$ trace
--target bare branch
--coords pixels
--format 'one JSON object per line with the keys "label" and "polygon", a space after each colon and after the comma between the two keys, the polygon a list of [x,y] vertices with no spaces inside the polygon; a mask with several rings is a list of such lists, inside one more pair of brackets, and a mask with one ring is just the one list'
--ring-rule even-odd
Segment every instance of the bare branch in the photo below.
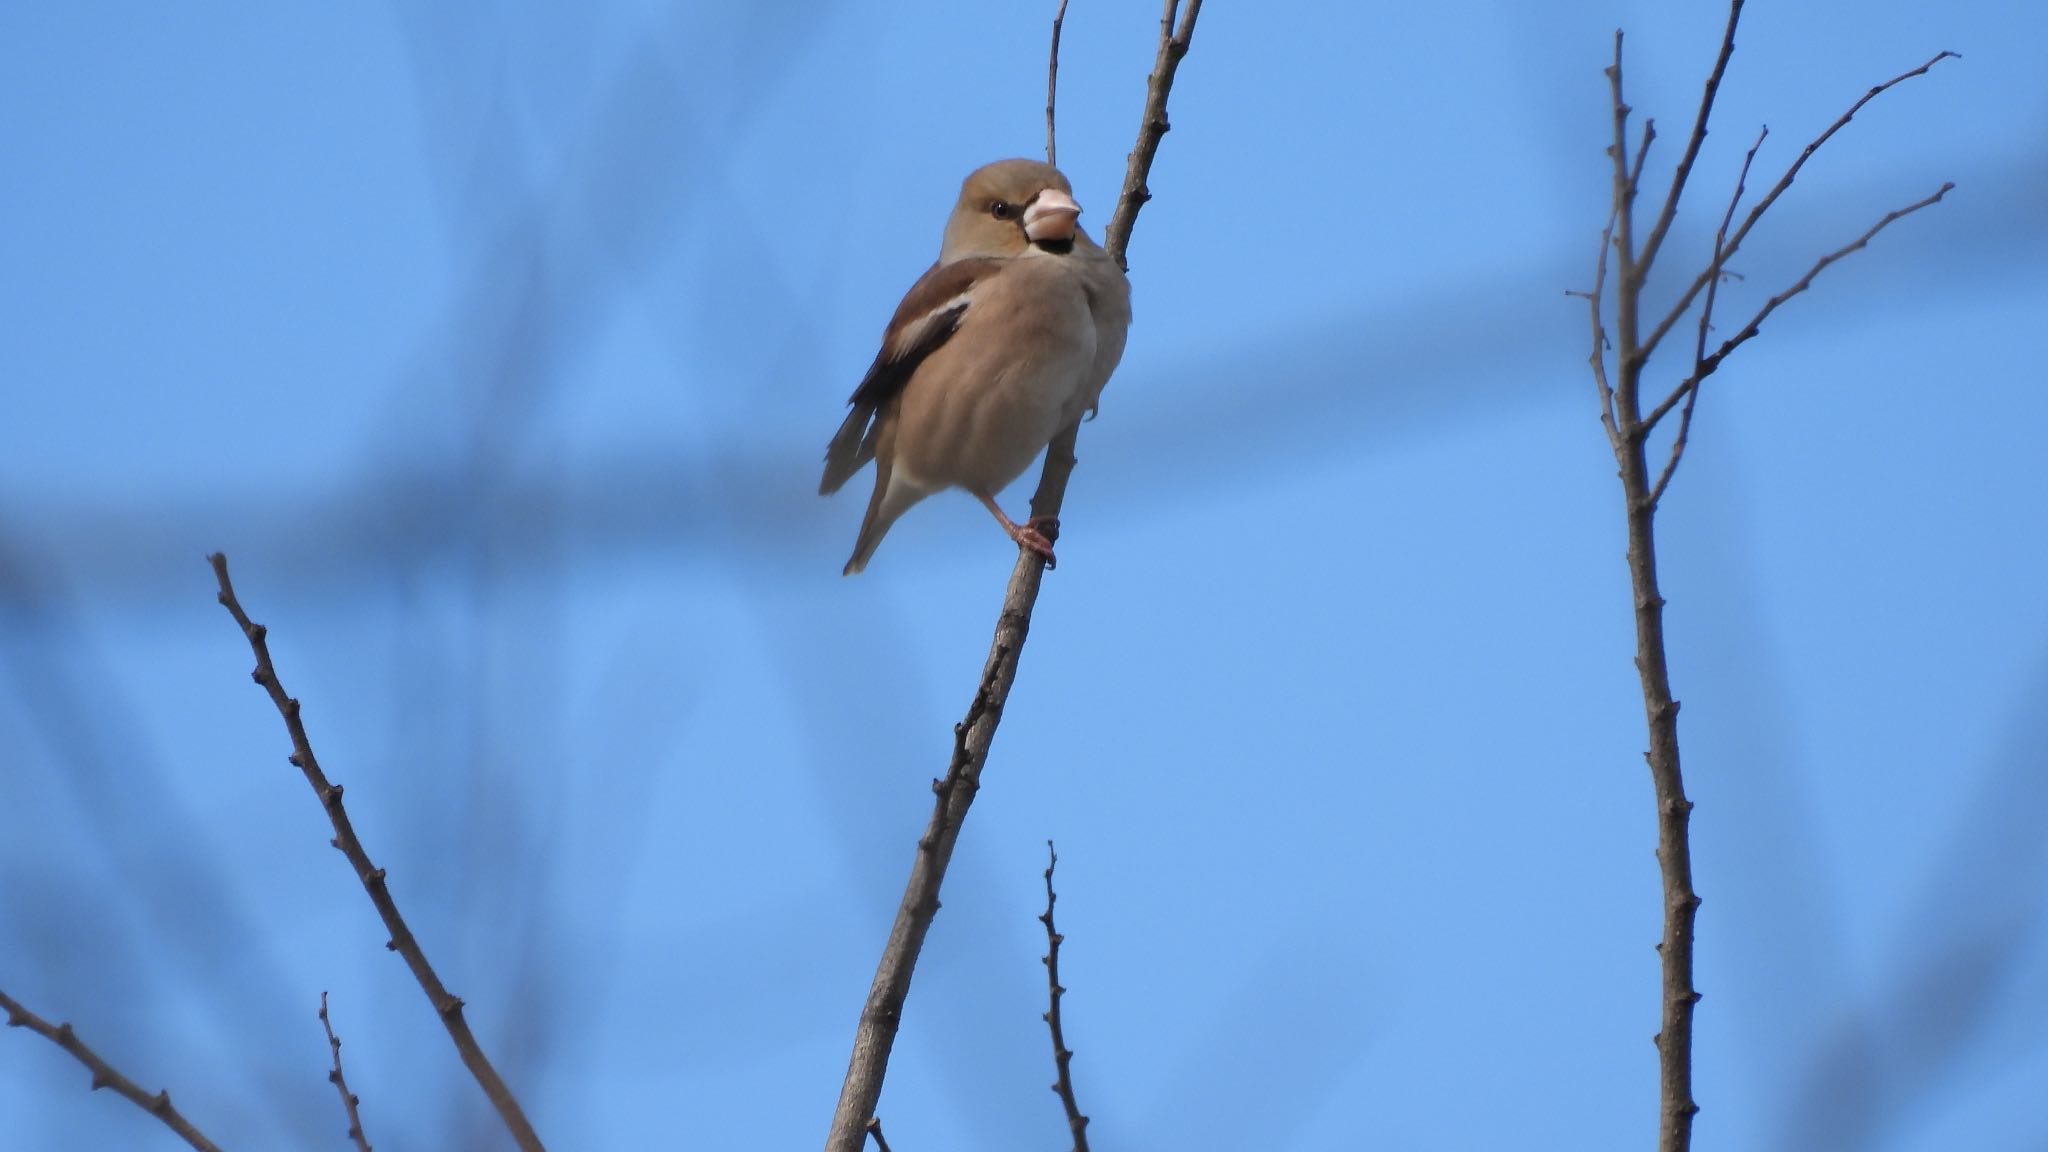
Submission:
{"label": "bare branch", "polygon": [[[1615,30],[1612,64],[1604,71],[1609,82],[1613,140],[1608,150],[1612,167],[1608,234],[1617,264],[1613,337],[1619,371],[1608,394],[1604,360],[1595,367],[1603,388],[1603,396],[1620,432],[1625,435],[1633,427],[1639,408],[1636,385],[1641,357],[1637,354],[1638,311],[1644,274],[1637,264],[1634,231],[1634,209],[1641,162],[1632,168],[1627,153],[1627,121],[1631,111],[1624,94],[1623,67],[1624,32]],[[1654,137],[1653,132],[1645,128],[1644,149]],[[1603,346],[1608,333],[1603,327],[1596,335]],[[1602,321],[1596,305],[1595,324]],[[1602,261],[1608,257],[1607,249],[1603,246]]]}
{"label": "bare branch", "polygon": [[1902,208],[1888,213],[1852,242],[1822,257],[1792,286],[1770,299],[1744,327],[1703,360],[1696,371],[1693,386],[1712,373],[1729,354],[1758,333],[1764,320],[1781,305],[1809,288],[1819,273],[1834,263],[1863,248],[1880,232],[1897,220],[1941,201],[1956,185],[1946,181],[1936,192]]}
{"label": "bare branch", "polygon": [[300,769],[325,810],[336,835],[330,843],[345,855],[390,934],[386,947],[403,957],[449,1034],[463,1060],[523,1152],[536,1152],[544,1147],[513,1094],[484,1053],[462,1013],[463,1001],[446,989],[402,917],[389,890],[386,872],[372,863],[355,832],[342,803],[343,786],[330,783],[318,763],[301,718],[300,702],[286,693],[274,669],[267,644],[267,628],[252,621],[236,598],[224,553],[209,556],[219,587],[218,599],[239,625],[257,660],[252,679],[265,689],[284,721],[293,746],[289,762]]}
{"label": "bare branch", "polygon": [[333,1030],[328,1013],[327,993],[323,991],[318,1015],[331,1050],[332,1066],[328,1078],[337,1088],[349,1122],[348,1135],[361,1152],[373,1152],[361,1122],[359,1112],[359,1099],[348,1088],[341,1060],[341,1040]]}
{"label": "bare branch", "polygon": [[1609,81],[1613,140],[1607,152],[1612,164],[1611,229],[1620,257],[1620,284],[1624,294],[1634,281],[1634,251],[1632,237],[1632,212],[1635,190],[1627,147],[1627,120],[1631,110],[1624,98],[1622,69],[1624,33],[1618,28],[1614,36],[1613,63],[1604,71]]}
{"label": "bare branch", "polygon": [[46,1038],[71,1055],[91,1071],[91,1090],[109,1088],[156,1118],[198,1152],[220,1152],[219,1148],[173,1107],[167,1091],[150,1094],[99,1056],[78,1038],[69,1022],[53,1025],[1,991],[0,1007],[6,1010],[8,1027],[24,1027]]}
{"label": "bare branch", "polygon": [[1048,164],[1057,167],[1055,127],[1055,114],[1057,91],[1057,77],[1061,36],[1068,0],[1061,0],[1052,25],[1048,72],[1048,87],[1046,111],[1046,152]]}
{"label": "bare branch", "polygon": [[[918,847],[906,888],[858,1024],[849,1065],[826,1144],[827,1152],[860,1152],[875,1112],[917,956],[939,905],[938,895],[963,821],[972,802],[1016,672],[1045,569],[1043,556],[1022,548],[1006,589],[982,678],[963,721],[956,726],[954,752],[945,777],[935,783],[935,810]],[[1179,62],[1189,50],[1201,0],[1190,0],[1176,27],[1177,0],[1168,0],[1136,145],[1130,155],[1123,190],[1105,233],[1104,250],[1127,269],[1126,250],[1139,208],[1150,195],[1147,184],[1151,165],[1167,127],[1167,101]],[[1051,521],[1046,536],[1057,539],[1057,521],[1073,466],[1078,427],[1068,427],[1051,443],[1032,506],[1033,516]]]}
{"label": "bare branch", "polygon": [[1151,197],[1147,180],[1161,140],[1171,126],[1167,116],[1167,100],[1181,59],[1187,54],[1202,0],[1190,0],[1176,30],[1175,19],[1179,0],[1166,0],[1155,64],[1148,80],[1147,95],[1136,145],[1128,157],[1126,177],[1113,215],[1105,230],[1104,247],[1121,268],[1128,270],[1127,249],[1139,210]]}
{"label": "bare branch", "polygon": [[[1905,81],[1925,74],[1944,59],[1960,58],[1959,54],[1944,50],[1920,65],[1871,88],[1824,131],[1806,146],[1780,179],[1746,216],[1744,222],[1725,246],[1724,258],[1732,257],[1757,223],[1791,184],[1805,164],[1832,136],[1849,123],[1862,108],[1884,92]],[[1708,283],[1708,274],[1702,271],[1643,344],[1643,355],[1647,357],[1684,314]]]}
{"label": "bare branch", "polygon": [[[1697,327],[1694,367],[1695,374],[1704,360],[1707,336],[1712,328],[1712,318],[1720,284],[1726,279],[1727,233],[1734,214],[1746,190],[1746,181],[1758,151],[1767,139],[1769,130],[1766,125],[1761,127],[1757,138],[1745,155],[1735,186],[1722,220],[1715,233],[1712,254],[1709,264],[1709,280]],[[1684,385],[1677,390],[1644,419],[1645,430],[1653,427],[1667,414],[1679,393],[1694,391]]]}
{"label": "bare branch", "polygon": [[1756,155],[1768,135],[1768,127],[1764,126],[1746,154],[1727,208],[1715,234],[1713,254],[1709,269],[1712,275],[1699,318],[1692,382],[1682,385],[1641,422],[1642,434],[1646,436],[1669,411],[1680,392],[1686,395],[1679,428],[1674,438],[1666,463],[1652,487],[1649,498],[1653,505],[1660,501],[1685,451],[1698,393],[1698,370],[1703,360],[1719,285],[1722,279],[1727,231],[1746,188],[1746,180]]}
{"label": "bare branch", "polygon": [[1073,1141],[1073,1152],[1090,1152],[1085,1132],[1089,1119],[1080,1112],[1070,1074],[1070,1065],[1073,1053],[1065,1046],[1062,1013],[1062,1000],[1066,990],[1059,981],[1058,963],[1060,946],[1065,938],[1056,931],[1054,920],[1055,894],[1052,880],[1058,859],[1052,840],[1047,840],[1049,862],[1044,874],[1047,898],[1046,910],[1039,918],[1045,927],[1048,940],[1048,951],[1043,960],[1048,970],[1049,1010],[1042,1017],[1048,1025],[1058,1077],[1052,1088],[1059,1096],[1065,1111]]}
{"label": "bare branch", "polygon": [[[1606,70],[1612,98],[1611,199],[1594,289],[1588,294],[1593,346],[1590,362],[1624,494],[1636,653],[1649,745],[1645,754],[1655,792],[1663,911],[1660,964],[1658,1152],[1687,1152],[1698,1107],[1692,1095],[1694,1011],[1700,995],[1694,982],[1694,947],[1699,897],[1693,886],[1688,822],[1694,806],[1685,794],[1677,727],[1680,704],[1671,691],[1655,546],[1657,507],[1686,451],[1701,382],[1782,303],[1806,289],[1824,267],[1863,246],[1891,221],[1940,200],[1949,188],[1886,217],[1854,243],[1821,259],[1803,279],[1765,305],[1748,325],[1709,356],[1705,347],[1726,266],[1754,225],[1791,183],[1807,159],[1872,98],[1948,57],[1946,52],[1870,91],[1811,144],[1730,235],[1763,134],[1749,151],[1716,234],[1711,261],[1673,309],[1641,340],[1641,295],[1690,179],[1733,48],[1743,0],[1730,0],[1727,28],[1697,111],[1695,126],[1657,219],[1640,251],[1633,247],[1633,200],[1643,165],[1640,151],[1633,167],[1628,162],[1620,32],[1616,34],[1614,63]],[[1641,412],[1641,380],[1651,354],[1704,291],[1692,373],[1645,418]],[[1661,472],[1652,479],[1646,441],[1657,424],[1682,403],[1680,424]],[[1619,266],[1613,287],[1614,362],[1610,370],[1604,309],[1609,245]]]}
{"label": "bare branch", "polygon": [[[1729,15],[1719,52],[1705,84],[1694,126],[1683,155],[1675,171],[1667,196],[1640,255],[1640,263],[1645,273],[1653,263],[1672,224],[1692,169],[1707,134],[1711,112],[1734,49],[1736,32],[1744,0],[1731,0]],[[1655,342],[1654,338],[1644,346],[1643,355],[1647,356]]]}
{"label": "bare branch", "polygon": [[1646,117],[1643,122],[1642,138],[1638,147],[1628,178],[1629,193],[1632,199],[1639,190],[1642,173],[1652,144],[1656,138],[1656,134],[1653,119]]}
{"label": "bare branch", "polygon": [[1703,316],[1693,372],[1672,391],[1642,422],[1645,429],[1657,423],[1683,400],[1679,434],[1674,441],[1674,453],[1652,494],[1652,499],[1660,497],[1676,465],[1677,455],[1682,453],[1695,398],[1701,385],[1737,347],[1759,334],[1762,322],[1778,307],[1809,288],[1820,272],[1833,263],[1862,248],[1883,229],[1898,219],[1938,202],[1956,186],[1948,181],[1935,193],[1885,216],[1854,241],[1820,258],[1797,283],[1769,300],[1747,324],[1711,355],[1704,354],[1706,319],[1712,307],[1713,290],[1710,286]]}
{"label": "bare branch", "polygon": [[1603,320],[1603,303],[1607,277],[1608,256],[1612,244],[1618,208],[1611,208],[1609,217],[1602,231],[1593,288],[1582,296],[1588,301],[1591,320],[1592,348],[1589,361],[1595,380],[1600,403],[1600,417],[1611,444],[1620,451],[1620,433],[1616,423],[1614,394],[1607,371],[1606,354],[1609,347]]}
{"label": "bare branch", "polygon": [[866,1134],[872,1137],[877,1147],[877,1152],[893,1152],[883,1134],[881,1123],[878,1118],[871,1118],[867,1123],[865,1129]]}

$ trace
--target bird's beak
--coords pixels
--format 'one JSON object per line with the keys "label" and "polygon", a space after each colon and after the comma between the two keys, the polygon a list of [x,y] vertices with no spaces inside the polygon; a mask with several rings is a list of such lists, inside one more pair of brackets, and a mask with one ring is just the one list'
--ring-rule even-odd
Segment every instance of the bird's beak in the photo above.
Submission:
{"label": "bird's beak", "polygon": [[1026,209],[1023,218],[1024,231],[1032,242],[1071,240],[1075,234],[1077,218],[1081,211],[1080,206],[1067,194],[1055,188],[1047,188],[1039,193]]}

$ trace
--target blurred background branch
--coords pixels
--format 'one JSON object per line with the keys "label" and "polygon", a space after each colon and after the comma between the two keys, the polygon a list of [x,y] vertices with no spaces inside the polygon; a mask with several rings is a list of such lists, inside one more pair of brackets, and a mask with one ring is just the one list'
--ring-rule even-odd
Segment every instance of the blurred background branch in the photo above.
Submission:
{"label": "blurred background branch", "polygon": [[238,625],[255,657],[254,681],[263,688],[285,723],[293,750],[288,761],[301,771],[325,811],[335,835],[329,843],[346,857],[389,935],[386,948],[400,956],[414,976],[456,1048],[459,1056],[523,1152],[539,1152],[544,1147],[520,1104],[479,1043],[463,1013],[464,1001],[446,988],[391,896],[387,871],[375,865],[364,849],[343,803],[343,786],[331,782],[322,770],[302,720],[300,701],[287,693],[273,666],[265,626],[253,622],[238,600],[230,578],[227,557],[219,552],[208,557],[218,583],[218,600]]}
{"label": "blurred background branch", "polygon": [[0,1008],[6,1011],[8,1028],[24,1028],[48,1039],[91,1071],[91,1090],[109,1088],[159,1121],[199,1152],[219,1152],[218,1148],[173,1106],[167,1090],[151,1094],[99,1056],[78,1037],[69,1022],[53,1025],[0,991]]}
{"label": "blurred background branch", "polygon": [[349,1090],[342,1063],[340,1038],[335,1032],[329,1017],[327,995],[323,991],[319,1015],[331,1052],[332,1064],[328,1078],[336,1088],[348,1121],[347,1134],[360,1152],[372,1152],[372,1148],[362,1124],[359,1109],[360,1099]]}

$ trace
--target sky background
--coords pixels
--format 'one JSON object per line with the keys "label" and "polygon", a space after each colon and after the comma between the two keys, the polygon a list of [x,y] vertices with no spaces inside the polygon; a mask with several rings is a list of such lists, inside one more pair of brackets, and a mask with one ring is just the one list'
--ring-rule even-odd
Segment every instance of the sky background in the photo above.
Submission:
{"label": "sky background", "polygon": [[[860,1008],[1015,556],[971,499],[936,497],[897,525],[866,575],[841,578],[869,481],[819,500],[819,458],[900,294],[929,262],[961,176],[985,160],[1042,153],[1045,46],[1053,4],[6,5],[0,30],[0,988],[60,1020],[230,1148],[346,1148],[315,1008],[327,990],[371,1139],[382,1150],[509,1147],[338,854],[202,558],[222,548],[362,836],[429,953],[552,1148],[810,1148],[822,1143]],[[1082,437],[1060,550],[910,1001],[880,1111],[896,1149],[1062,1147],[1040,965],[1045,840],[1058,841],[1067,1039],[1098,1149],[1624,1149],[1653,1143],[1660,902],[1615,469],[1596,420],[1583,303],[1607,201],[1605,63],[1624,25],[1630,102],[1663,125],[1649,182],[1667,178],[1726,17],[1720,3],[1216,3],[1205,8],[1130,251],[1137,317],[1123,365]],[[2048,597],[2043,317],[2048,315],[2048,17],[2024,0],[1935,4],[1753,4],[1655,297],[1701,268],[1742,152],[1767,122],[1766,178],[1870,86],[1949,48],[1964,56],[1880,98],[1826,148],[1743,249],[1721,311],[1731,323],[1894,207],[1959,186],[1825,275],[1712,378],[1659,528],[1699,889],[1698,1146],[1758,1150],[2048,1150]],[[1065,25],[1059,153],[1092,229],[1107,221],[1138,120],[1159,5],[1077,0]],[[0,1033],[0,1126],[11,1149],[164,1148],[175,1139],[36,1036]]]}

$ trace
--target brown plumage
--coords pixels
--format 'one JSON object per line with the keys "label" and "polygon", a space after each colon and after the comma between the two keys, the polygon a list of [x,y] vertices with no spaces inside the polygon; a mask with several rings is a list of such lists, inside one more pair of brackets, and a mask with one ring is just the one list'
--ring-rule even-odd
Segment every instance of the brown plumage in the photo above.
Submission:
{"label": "brown plumage", "polygon": [[885,332],[880,351],[850,401],[851,411],[828,447],[820,493],[834,493],[869,459],[876,461],[876,483],[846,574],[861,572],[894,521],[925,496],[949,487],[963,488],[989,508],[1013,540],[1053,560],[1050,544],[1034,526],[1015,524],[995,502],[995,495],[1016,479],[1059,432],[1092,409],[1120,359],[1130,318],[1128,282],[1113,260],[1075,224],[1080,211],[1065,177],[1049,164],[1010,159],[986,166],[967,177],[945,231],[939,261],[908,291]]}

